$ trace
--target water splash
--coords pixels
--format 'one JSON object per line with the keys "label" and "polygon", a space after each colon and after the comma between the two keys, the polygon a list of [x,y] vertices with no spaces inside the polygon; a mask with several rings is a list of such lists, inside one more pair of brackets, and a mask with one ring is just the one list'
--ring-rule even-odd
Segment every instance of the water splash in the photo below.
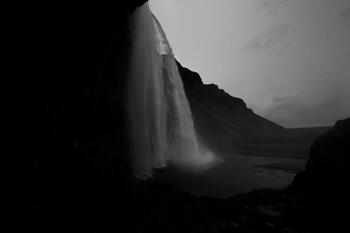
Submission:
{"label": "water splash", "polygon": [[161,26],[150,10],[148,4],[146,4],[136,10],[132,16],[131,34],[133,42],[130,63],[128,93],[128,105],[131,128],[130,132],[132,148],[134,156],[134,170],[137,177],[152,175],[152,169],[166,166],[169,163],[173,163],[179,166],[194,169],[207,167],[210,163],[214,161],[214,155],[199,143],[195,131],[191,111],[184,90],[182,81],[169,43]]}

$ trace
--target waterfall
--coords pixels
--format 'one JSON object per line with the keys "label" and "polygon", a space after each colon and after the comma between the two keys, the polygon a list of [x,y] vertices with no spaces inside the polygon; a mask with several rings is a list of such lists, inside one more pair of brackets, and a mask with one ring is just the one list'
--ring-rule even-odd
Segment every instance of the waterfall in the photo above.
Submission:
{"label": "waterfall", "polygon": [[192,168],[193,169],[207,167],[214,159],[213,154],[209,151],[198,141],[194,126],[191,110],[184,90],[183,85],[173,53],[163,30],[160,24],[151,12],[147,3],[135,10],[131,18],[132,50],[130,60],[128,83],[128,99],[127,103],[131,129],[130,135],[131,139],[131,147],[133,155],[134,170],[136,177],[151,176],[153,168],[165,167],[168,163],[172,163],[182,167]]}

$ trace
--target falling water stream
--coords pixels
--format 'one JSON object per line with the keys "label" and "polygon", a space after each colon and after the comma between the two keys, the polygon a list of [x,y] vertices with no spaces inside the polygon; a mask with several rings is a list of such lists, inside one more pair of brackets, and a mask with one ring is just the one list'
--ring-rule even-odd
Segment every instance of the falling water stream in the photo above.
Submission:
{"label": "falling water stream", "polygon": [[136,177],[147,177],[152,175],[152,169],[157,168],[164,167],[171,163],[181,167],[192,169],[200,169],[205,168],[214,161],[214,155],[206,149],[204,145],[199,142],[195,130],[191,112],[172,50],[161,26],[150,10],[148,4],[145,4],[134,11],[131,20],[132,48],[130,62],[128,82],[128,112],[131,125],[131,146],[133,154],[134,170]]}

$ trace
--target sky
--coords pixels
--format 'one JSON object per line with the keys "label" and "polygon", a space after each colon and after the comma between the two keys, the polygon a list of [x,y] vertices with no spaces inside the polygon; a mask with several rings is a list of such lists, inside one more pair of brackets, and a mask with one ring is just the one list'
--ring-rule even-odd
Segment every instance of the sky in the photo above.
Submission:
{"label": "sky", "polygon": [[350,117],[350,0],[150,0],[150,7],[160,22],[172,47],[175,57],[184,66],[200,74],[204,83],[215,83],[231,95],[243,99],[254,112],[285,127],[296,127],[333,125],[336,120]]}

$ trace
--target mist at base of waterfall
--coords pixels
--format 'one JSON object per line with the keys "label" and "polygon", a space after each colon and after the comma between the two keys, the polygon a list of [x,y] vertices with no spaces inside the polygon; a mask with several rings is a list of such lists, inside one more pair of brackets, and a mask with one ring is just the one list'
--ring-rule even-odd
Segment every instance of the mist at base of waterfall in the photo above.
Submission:
{"label": "mist at base of waterfall", "polygon": [[206,195],[214,197],[225,198],[241,193],[243,193],[258,189],[276,189],[286,187],[290,185],[298,171],[303,170],[307,159],[302,159],[278,157],[248,156],[249,155],[234,154],[222,155],[218,155],[224,159],[218,161],[215,165],[205,170],[194,170],[182,169],[175,165],[164,168],[156,169],[154,173],[154,177],[150,182],[169,184],[173,185],[173,190],[184,191],[196,195]]}

